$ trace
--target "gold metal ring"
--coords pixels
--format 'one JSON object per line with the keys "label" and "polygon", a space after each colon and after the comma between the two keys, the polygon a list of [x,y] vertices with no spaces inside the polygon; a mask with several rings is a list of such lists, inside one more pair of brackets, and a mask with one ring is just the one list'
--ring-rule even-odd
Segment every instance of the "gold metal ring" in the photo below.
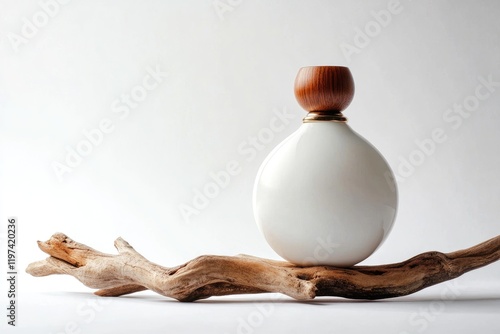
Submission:
{"label": "gold metal ring", "polygon": [[305,118],[303,119],[303,123],[313,122],[324,121],[343,122],[347,122],[347,118],[343,116],[343,114],[339,112],[334,113],[314,112],[309,112]]}

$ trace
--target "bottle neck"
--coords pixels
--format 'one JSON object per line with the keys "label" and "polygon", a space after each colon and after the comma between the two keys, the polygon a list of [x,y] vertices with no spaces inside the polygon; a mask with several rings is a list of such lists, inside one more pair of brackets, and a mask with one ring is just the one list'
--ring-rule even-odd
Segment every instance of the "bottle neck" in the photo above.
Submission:
{"label": "bottle neck", "polygon": [[343,123],[347,122],[347,118],[339,111],[321,111],[315,112],[309,112],[303,120],[303,123],[318,122],[330,121],[331,122],[339,122]]}

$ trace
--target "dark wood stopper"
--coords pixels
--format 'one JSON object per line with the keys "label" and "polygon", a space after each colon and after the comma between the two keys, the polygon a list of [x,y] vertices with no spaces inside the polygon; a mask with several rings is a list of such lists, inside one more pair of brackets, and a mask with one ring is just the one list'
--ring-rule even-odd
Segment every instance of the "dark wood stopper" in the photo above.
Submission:
{"label": "dark wood stopper", "polygon": [[294,90],[297,101],[306,111],[324,114],[339,114],[349,105],[353,98],[354,92],[354,82],[349,68],[340,66],[312,66],[310,67],[302,67],[299,71],[295,80]]}

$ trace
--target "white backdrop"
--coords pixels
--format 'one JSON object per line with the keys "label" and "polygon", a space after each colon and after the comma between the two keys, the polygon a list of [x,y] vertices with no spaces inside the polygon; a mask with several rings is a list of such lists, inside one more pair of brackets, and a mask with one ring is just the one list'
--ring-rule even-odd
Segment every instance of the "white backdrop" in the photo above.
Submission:
{"label": "white backdrop", "polygon": [[[103,251],[114,252],[112,241],[121,235],[152,261],[174,266],[201,254],[247,254],[278,259],[260,234],[253,220],[251,197],[254,179],[261,162],[278,143],[298,128],[305,113],[295,101],[292,84],[299,67],[313,65],[349,65],[356,84],[355,98],[345,113],[351,127],[378,147],[396,173],[401,201],[394,229],[384,245],[364,263],[396,262],[426,250],[450,251],[470,246],[500,233],[500,157],[499,153],[500,128],[500,3],[495,1],[319,1],[258,1],[242,0],[166,1],[79,1],[45,0],[16,2],[0,1],[0,215],[5,224],[8,216],[17,216],[19,223],[19,267],[44,257],[35,244],[58,231]],[[89,291],[68,277],[37,278],[21,275],[20,291]],[[238,164],[234,175],[204,202],[197,196],[228,164]],[[500,266],[496,264],[461,277],[462,284],[493,283],[500,276]],[[258,135],[277,116],[282,127],[266,140]],[[2,227],[2,249],[5,249],[5,231]]]}

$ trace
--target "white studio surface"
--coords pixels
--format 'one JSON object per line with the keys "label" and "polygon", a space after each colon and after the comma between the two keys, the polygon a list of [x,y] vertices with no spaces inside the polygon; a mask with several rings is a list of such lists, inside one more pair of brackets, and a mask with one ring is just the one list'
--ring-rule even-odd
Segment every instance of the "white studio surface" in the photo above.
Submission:
{"label": "white studio surface", "polygon": [[[150,293],[140,293],[135,296],[115,298],[100,298],[87,293],[69,292],[36,292],[22,298],[24,318],[29,314],[29,319],[20,319],[20,327],[8,332],[17,333],[163,333],[167,332],[176,333],[304,333],[308,332],[321,333],[441,333],[450,331],[456,333],[498,333],[499,285],[494,295],[489,288],[465,286],[451,282],[440,287],[434,287],[417,295],[376,302],[352,301],[329,298],[320,298],[311,302],[300,302],[275,294],[249,297],[235,296],[210,299],[193,303],[181,303]],[[458,290],[468,289],[464,294],[454,295]],[[445,295],[447,299],[438,299],[438,295]]]}
{"label": "white studio surface", "polygon": [[[466,248],[500,234],[500,156],[497,151],[500,140],[500,5],[499,1],[322,1],[227,1],[84,1],[40,0],[16,2],[0,0],[0,219],[5,223],[10,215],[18,218],[18,266],[21,272],[29,263],[46,257],[35,244],[58,231],[103,252],[114,253],[113,240],[120,235],[151,261],[168,266],[175,266],[202,254],[244,254],[279,259],[258,230],[252,211],[252,189],[259,166],[272,149],[301,126],[305,113],[294,99],[293,83],[299,67],[315,65],[341,65],[350,67],[357,88],[353,101],[344,113],[353,129],[375,146],[394,170],[399,192],[398,214],[391,233],[379,250],[361,264],[394,263],[428,250],[450,251]],[[232,333],[316,332],[459,333],[498,333],[500,329],[500,263],[495,263],[452,281],[397,300],[368,302],[322,299],[308,304],[279,299],[269,316],[266,306],[276,295],[217,298],[191,304],[180,303],[147,293],[110,299],[110,304],[94,306],[91,291],[70,277],[35,278],[19,272],[19,328],[9,328],[1,316],[1,333],[72,333],[199,332]],[[6,229],[0,227],[0,254],[6,254]],[[271,137],[261,135],[272,123],[276,129]],[[259,326],[237,327],[250,318]],[[1,279],[0,294],[7,292],[6,280]]]}

